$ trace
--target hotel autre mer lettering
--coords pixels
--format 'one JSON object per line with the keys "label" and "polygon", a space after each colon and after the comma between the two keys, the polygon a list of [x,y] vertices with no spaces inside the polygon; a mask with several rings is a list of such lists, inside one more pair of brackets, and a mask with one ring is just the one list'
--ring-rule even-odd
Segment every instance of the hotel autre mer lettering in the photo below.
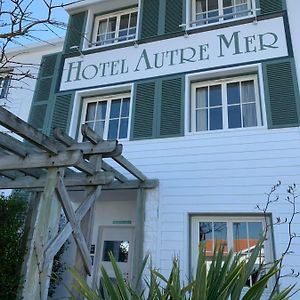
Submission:
{"label": "hotel autre mer lettering", "polygon": [[269,59],[276,57],[283,57],[288,55],[287,44],[283,21],[282,17],[263,21],[205,32],[191,34],[187,36],[182,36],[154,42],[86,55],[82,58],[67,58],[65,61],[60,91],[74,89],[74,82],[77,89],[125,82],[153,77],[186,72],[242,63],[245,62]]}

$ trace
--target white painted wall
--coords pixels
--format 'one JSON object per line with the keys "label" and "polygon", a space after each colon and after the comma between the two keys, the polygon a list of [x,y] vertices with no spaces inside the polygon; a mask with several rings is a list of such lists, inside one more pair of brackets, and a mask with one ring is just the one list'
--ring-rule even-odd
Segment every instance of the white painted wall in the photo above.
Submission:
{"label": "white painted wall", "polygon": [[[291,208],[285,200],[287,185],[295,183],[300,187],[300,132],[298,128],[271,130],[263,128],[233,130],[205,133],[199,133],[179,138],[173,138],[124,142],[124,155],[150,178],[159,178],[160,184],[155,196],[159,203],[158,207],[154,204],[153,191],[148,192],[147,202],[144,250],[155,253],[153,264],[165,273],[169,272],[173,255],[180,255],[183,274],[188,274],[189,240],[188,222],[190,213],[222,213],[226,214],[241,213],[258,213],[254,206],[258,204],[263,206],[266,202],[266,194],[274,184],[281,180],[283,185],[278,191],[280,202],[270,207],[274,221],[277,217],[286,218],[291,216]],[[287,241],[287,225],[274,226],[276,254],[277,258],[282,253]],[[294,254],[287,257],[285,264],[287,268],[292,267],[300,271],[300,240],[295,240],[293,244]],[[294,231],[300,234],[300,219],[298,216],[294,223]]]}

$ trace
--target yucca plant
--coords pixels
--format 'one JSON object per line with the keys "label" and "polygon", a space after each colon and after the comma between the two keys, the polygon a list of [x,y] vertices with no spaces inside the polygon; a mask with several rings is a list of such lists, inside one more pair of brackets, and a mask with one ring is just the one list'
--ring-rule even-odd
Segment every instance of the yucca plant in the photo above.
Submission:
{"label": "yucca plant", "polygon": [[[92,290],[75,270],[71,270],[77,284],[74,286],[75,290],[87,300],[176,300],[225,300],[229,299],[234,300],[260,300],[270,279],[279,271],[278,267],[280,260],[267,267],[262,267],[254,271],[262,276],[245,292],[244,288],[247,281],[254,269],[255,263],[263,246],[263,239],[256,246],[247,260],[242,259],[242,254],[234,255],[232,250],[225,255],[222,247],[214,252],[209,269],[207,267],[206,253],[204,245],[200,245],[198,261],[195,277],[185,284],[180,275],[180,264],[177,258],[173,259],[173,265],[168,279],[157,270],[150,268],[150,277],[145,279],[145,286],[143,290],[139,289],[139,284],[142,280],[143,273],[148,260],[148,254],[145,258],[135,287],[125,281],[115,259],[110,252],[110,258],[115,275],[116,281],[112,281],[103,267],[101,269],[103,290],[100,294],[99,290]],[[270,296],[269,300],[286,300],[295,286],[291,286],[278,293]],[[73,297],[69,299],[77,299]]]}

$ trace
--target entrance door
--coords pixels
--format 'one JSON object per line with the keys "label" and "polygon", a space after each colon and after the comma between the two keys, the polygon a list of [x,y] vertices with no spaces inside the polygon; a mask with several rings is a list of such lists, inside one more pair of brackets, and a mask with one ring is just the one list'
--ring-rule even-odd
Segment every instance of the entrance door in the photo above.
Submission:
{"label": "entrance door", "polygon": [[[132,276],[132,262],[134,245],[133,244],[133,228],[129,227],[100,227],[100,246],[100,267],[104,266],[110,278],[115,279],[114,273],[109,257],[108,253],[111,251],[113,254],[124,277],[126,281],[130,280]],[[100,275],[98,278],[102,277]]]}

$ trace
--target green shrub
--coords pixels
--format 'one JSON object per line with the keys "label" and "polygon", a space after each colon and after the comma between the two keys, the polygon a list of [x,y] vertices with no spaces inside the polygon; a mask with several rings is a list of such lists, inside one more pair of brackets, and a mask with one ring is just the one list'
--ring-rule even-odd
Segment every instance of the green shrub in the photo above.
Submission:
{"label": "green shrub", "polygon": [[25,222],[27,203],[21,195],[15,194],[7,197],[3,195],[0,195],[0,300],[11,300],[16,298],[17,292],[21,277],[20,273],[25,253],[26,242],[24,236]]}
{"label": "green shrub", "polygon": [[[111,280],[104,268],[101,267],[103,291],[93,290],[88,286],[83,278],[75,271],[71,270],[76,282],[74,289],[88,300],[141,300],[145,299],[150,300],[237,300],[241,299],[246,300],[260,300],[270,279],[279,271],[278,267],[280,259],[271,265],[263,266],[254,272],[257,274],[259,279],[245,292],[244,288],[249,277],[254,271],[254,267],[256,261],[263,246],[263,241],[260,241],[253,250],[251,255],[248,260],[243,260],[241,254],[235,255],[231,250],[226,256],[221,248],[214,252],[209,270],[207,267],[205,249],[204,245],[200,247],[197,268],[195,276],[190,282],[184,284],[180,276],[180,268],[178,259],[173,259],[173,266],[170,274],[168,278],[165,277],[155,269],[150,269],[150,278],[145,280],[147,288],[141,291],[138,288],[126,283],[114,257],[110,253],[110,258],[115,275],[116,283]],[[286,300],[294,287],[291,286],[276,294],[270,296],[270,300]],[[139,277],[140,280],[148,258],[146,257],[143,263],[143,267]],[[73,296],[69,299],[76,299]]]}

